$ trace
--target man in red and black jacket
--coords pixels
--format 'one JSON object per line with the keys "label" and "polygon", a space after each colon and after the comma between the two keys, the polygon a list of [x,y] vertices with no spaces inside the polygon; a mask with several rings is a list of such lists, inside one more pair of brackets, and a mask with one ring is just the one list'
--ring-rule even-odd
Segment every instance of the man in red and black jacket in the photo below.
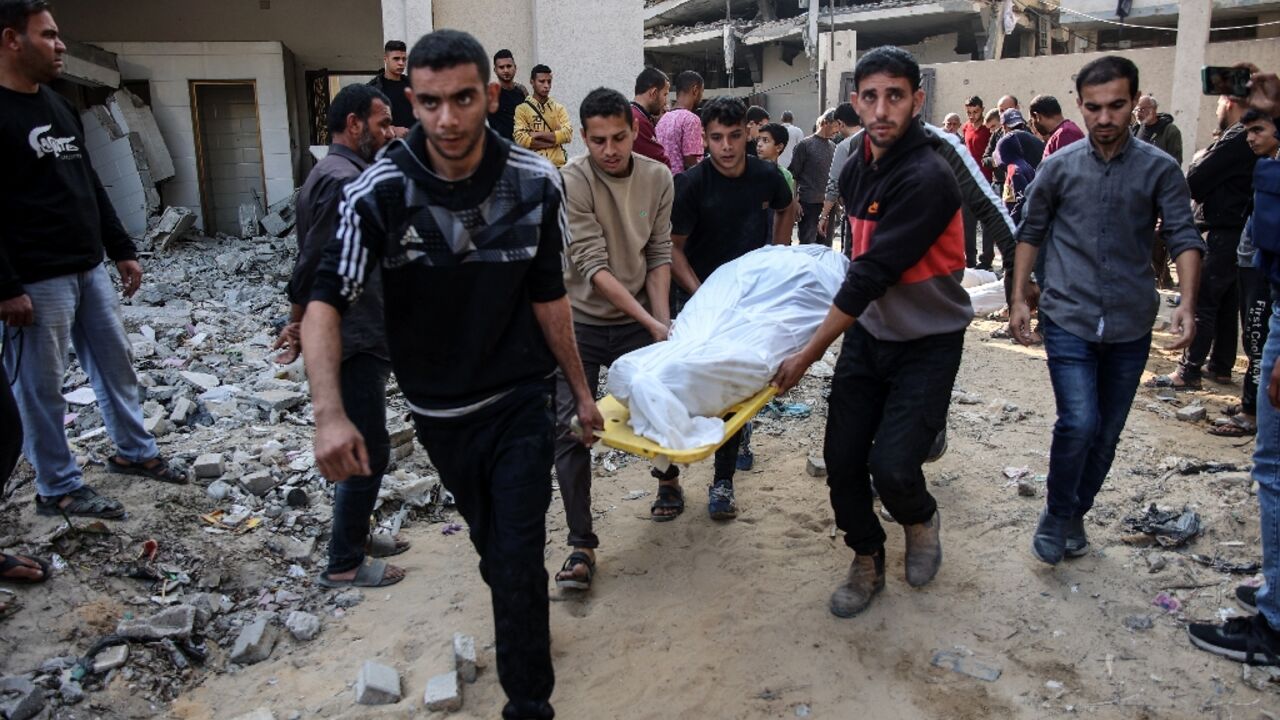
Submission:
{"label": "man in red and black jacket", "polygon": [[792,387],[842,332],[844,338],[831,389],[824,451],[833,512],[855,557],[848,575],[831,597],[830,611],[845,618],[861,612],[884,585],[884,533],[873,508],[872,479],[885,507],[904,528],[906,536],[906,580],[916,588],[932,581],[941,563],[938,509],[926,486],[922,466],[939,431],[944,427],[954,380],[960,364],[965,330],[974,312],[962,283],[965,253],[960,191],[953,171],[932,146],[917,117],[924,100],[918,64],[910,54],[896,47],[881,47],[860,58],[854,72],[857,111],[867,125],[862,147],[855,149],[840,178],[841,195],[851,221],[853,263],[827,317],[806,347],[783,362],[773,382],[782,392]]}

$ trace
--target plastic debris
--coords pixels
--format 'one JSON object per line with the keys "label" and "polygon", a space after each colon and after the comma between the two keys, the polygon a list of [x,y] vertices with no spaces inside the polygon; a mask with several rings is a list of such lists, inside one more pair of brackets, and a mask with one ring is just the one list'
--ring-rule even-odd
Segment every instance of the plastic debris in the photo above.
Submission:
{"label": "plastic debris", "polygon": [[1179,611],[1183,604],[1175,597],[1166,592],[1160,592],[1153,600],[1152,604],[1168,613],[1173,613]]}
{"label": "plastic debris", "polygon": [[1185,544],[1201,532],[1201,522],[1199,514],[1185,507],[1181,511],[1161,510],[1153,503],[1141,514],[1130,515],[1123,520],[1124,525],[1133,531],[1153,536],[1157,543],[1165,547],[1178,547]]}

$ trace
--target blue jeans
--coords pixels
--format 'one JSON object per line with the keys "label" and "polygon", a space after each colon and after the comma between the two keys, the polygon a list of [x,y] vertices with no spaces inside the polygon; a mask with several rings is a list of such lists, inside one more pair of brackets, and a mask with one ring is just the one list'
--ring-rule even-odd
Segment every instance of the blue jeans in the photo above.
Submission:
{"label": "blue jeans", "polygon": [[1086,341],[1066,331],[1042,314],[1042,331],[1057,408],[1057,420],[1054,427],[1047,480],[1049,513],[1060,518],[1082,516],[1089,510],[1111,467],[1119,440],[1150,352],[1151,333],[1136,340],[1116,343]]}
{"label": "blue jeans", "polygon": [[366,444],[371,472],[370,476],[352,476],[336,484],[332,528],[327,569],[328,573],[341,573],[357,568],[365,559],[365,545],[369,537],[371,517],[390,456],[390,442],[386,424],[386,390],[391,369],[388,361],[366,353],[358,353],[342,361],[340,372],[340,384],[344,407],[350,420],[361,434]]}
{"label": "blue jeans", "polygon": [[67,444],[63,421],[67,408],[62,391],[71,346],[91,382],[108,433],[121,457],[131,462],[143,462],[159,455],[156,443],[143,427],[139,385],[132,364],[131,349],[121,320],[115,289],[105,267],[100,265],[91,270],[23,285],[35,311],[33,324],[24,328],[5,327],[4,369],[15,382],[14,390],[25,434],[22,450],[35,469],[37,493],[48,498],[80,489],[84,479]]}
{"label": "blue jeans", "polygon": [[1273,305],[1270,321],[1270,332],[1263,350],[1257,400],[1257,431],[1252,476],[1258,484],[1262,554],[1262,567],[1265,583],[1257,598],[1257,606],[1271,627],[1280,629],[1280,410],[1271,405],[1267,392],[1271,374],[1280,354],[1280,302]]}

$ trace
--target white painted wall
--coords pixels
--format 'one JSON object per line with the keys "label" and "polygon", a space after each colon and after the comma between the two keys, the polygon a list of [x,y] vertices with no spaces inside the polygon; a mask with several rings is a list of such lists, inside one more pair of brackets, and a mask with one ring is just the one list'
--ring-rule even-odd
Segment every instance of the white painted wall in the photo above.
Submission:
{"label": "white painted wall", "polygon": [[253,80],[256,84],[268,205],[286,198],[295,190],[283,46],[277,42],[172,43],[158,42],[93,42],[99,46],[117,55],[123,80],[151,80],[152,109],[173,159],[176,176],[161,187],[164,204],[187,207],[200,215],[201,204],[189,84],[190,80]]}
{"label": "white painted wall", "polygon": [[516,80],[528,87],[529,70],[540,61],[534,55],[533,2],[511,2],[507,0],[433,0],[435,28],[465,31],[474,36],[483,46],[490,57],[501,48],[512,50],[517,67]]}
{"label": "white painted wall", "polygon": [[[771,121],[781,122],[781,113],[789,109],[795,116],[794,124],[809,134],[819,114],[819,101],[816,85],[809,77],[809,58],[802,53],[796,55],[791,64],[786,64],[781,58],[781,46],[769,45],[763,50],[762,73],[759,89],[768,89],[803,76],[803,79],[767,93],[766,108],[770,113]],[[708,90],[706,95],[711,96],[713,91]]]}
{"label": "white painted wall", "polygon": [[102,125],[93,111],[82,112],[81,118],[85,131],[85,145],[92,165],[99,178],[124,229],[136,239],[145,233],[148,214],[147,194],[140,175],[133,144],[136,139],[127,135],[113,139],[111,135]]}

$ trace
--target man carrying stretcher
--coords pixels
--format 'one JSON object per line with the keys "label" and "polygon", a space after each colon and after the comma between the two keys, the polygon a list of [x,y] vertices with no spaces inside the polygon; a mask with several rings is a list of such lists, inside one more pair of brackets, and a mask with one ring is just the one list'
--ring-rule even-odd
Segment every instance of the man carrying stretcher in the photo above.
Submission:
{"label": "man carrying stretcher", "polygon": [[856,555],[847,576],[830,597],[831,613],[848,618],[864,610],[885,584],[884,531],[873,509],[872,481],[886,509],[904,526],[906,543],[905,578],[914,588],[930,583],[941,565],[940,522],[936,502],[928,491],[921,468],[939,431],[944,427],[954,380],[960,364],[965,330],[974,312],[962,283],[965,261],[961,198],[954,173],[931,145],[917,117],[924,101],[918,64],[910,54],[896,47],[882,47],[865,54],[854,67],[855,105],[867,128],[861,147],[856,147],[840,178],[840,192],[851,221],[853,258],[845,282],[817,333],[802,350],[783,361],[772,383],[781,391],[789,390],[843,332],[844,340],[831,385],[824,451],[831,499],[837,524]]}

